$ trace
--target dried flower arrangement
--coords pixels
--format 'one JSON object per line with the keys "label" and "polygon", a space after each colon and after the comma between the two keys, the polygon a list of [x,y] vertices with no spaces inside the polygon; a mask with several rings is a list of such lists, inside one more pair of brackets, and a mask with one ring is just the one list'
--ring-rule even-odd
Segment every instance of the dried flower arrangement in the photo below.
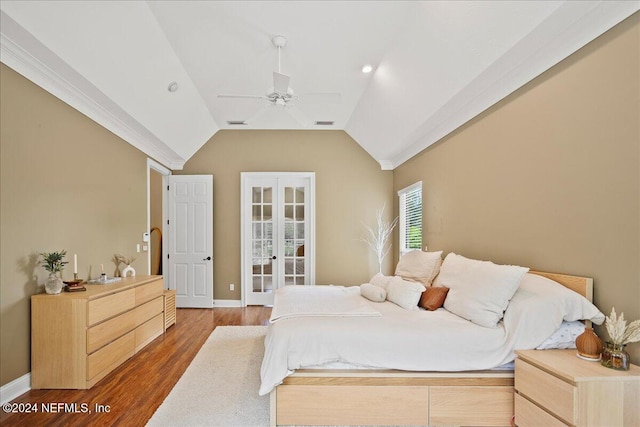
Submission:
{"label": "dried flower arrangement", "polygon": [[136,258],[132,256],[130,257],[126,257],[122,255],[118,254],[114,254],[114,256],[115,260],[119,263],[123,263],[126,265],[131,265],[135,259]]}
{"label": "dried flower arrangement", "polygon": [[631,343],[640,341],[640,320],[635,320],[628,325],[624,317],[624,313],[621,313],[620,316],[617,316],[614,306],[610,315],[606,317],[605,324],[607,332],[610,338],[611,343],[622,346]]}

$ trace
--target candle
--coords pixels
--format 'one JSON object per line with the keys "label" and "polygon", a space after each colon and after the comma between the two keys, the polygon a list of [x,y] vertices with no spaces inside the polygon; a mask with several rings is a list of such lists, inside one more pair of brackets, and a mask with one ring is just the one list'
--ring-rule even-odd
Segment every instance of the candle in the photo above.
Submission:
{"label": "candle", "polygon": [[103,275],[104,273],[104,266],[105,265],[101,264],[101,271]]}
{"label": "candle", "polygon": [[77,274],[78,273],[77,264],[77,254],[74,254],[74,274]]}

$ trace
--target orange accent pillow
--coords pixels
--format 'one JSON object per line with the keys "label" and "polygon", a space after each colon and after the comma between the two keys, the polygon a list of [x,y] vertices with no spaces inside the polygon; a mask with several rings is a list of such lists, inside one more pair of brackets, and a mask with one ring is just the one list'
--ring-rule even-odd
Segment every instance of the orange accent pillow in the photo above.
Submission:
{"label": "orange accent pillow", "polygon": [[446,298],[449,288],[445,287],[428,287],[422,294],[418,305],[423,308],[432,311],[442,307]]}

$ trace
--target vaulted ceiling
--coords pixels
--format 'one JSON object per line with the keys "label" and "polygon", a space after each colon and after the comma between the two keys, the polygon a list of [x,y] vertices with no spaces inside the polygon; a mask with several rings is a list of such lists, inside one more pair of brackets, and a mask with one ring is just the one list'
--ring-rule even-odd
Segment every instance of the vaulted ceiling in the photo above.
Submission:
{"label": "vaulted ceiling", "polygon": [[[168,1],[1,1],[1,61],[168,167],[178,169],[220,129],[343,129],[386,169],[392,169],[435,142],[638,10],[638,1]],[[285,108],[257,98],[225,98],[219,94],[265,96],[273,85],[272,72],[279,69],[288,76],[297,99]],[[288,41],[279,54],[271,39],[282,34]],[[364,64],[372,64],[372,73],[361,72]],[[174,92],[167,90],[173,81],[178,85]]]}

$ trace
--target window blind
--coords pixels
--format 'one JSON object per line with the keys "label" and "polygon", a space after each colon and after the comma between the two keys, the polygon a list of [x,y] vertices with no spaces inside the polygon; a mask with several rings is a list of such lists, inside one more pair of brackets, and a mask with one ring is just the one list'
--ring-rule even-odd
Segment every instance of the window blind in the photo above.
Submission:
{"label": "window blind", "polygon": [[410,250],[416,249],[420,250],[422,246],[422,182],[418,182],[398,192],[399,199],[399,216],[400,252],[401,254]]}

